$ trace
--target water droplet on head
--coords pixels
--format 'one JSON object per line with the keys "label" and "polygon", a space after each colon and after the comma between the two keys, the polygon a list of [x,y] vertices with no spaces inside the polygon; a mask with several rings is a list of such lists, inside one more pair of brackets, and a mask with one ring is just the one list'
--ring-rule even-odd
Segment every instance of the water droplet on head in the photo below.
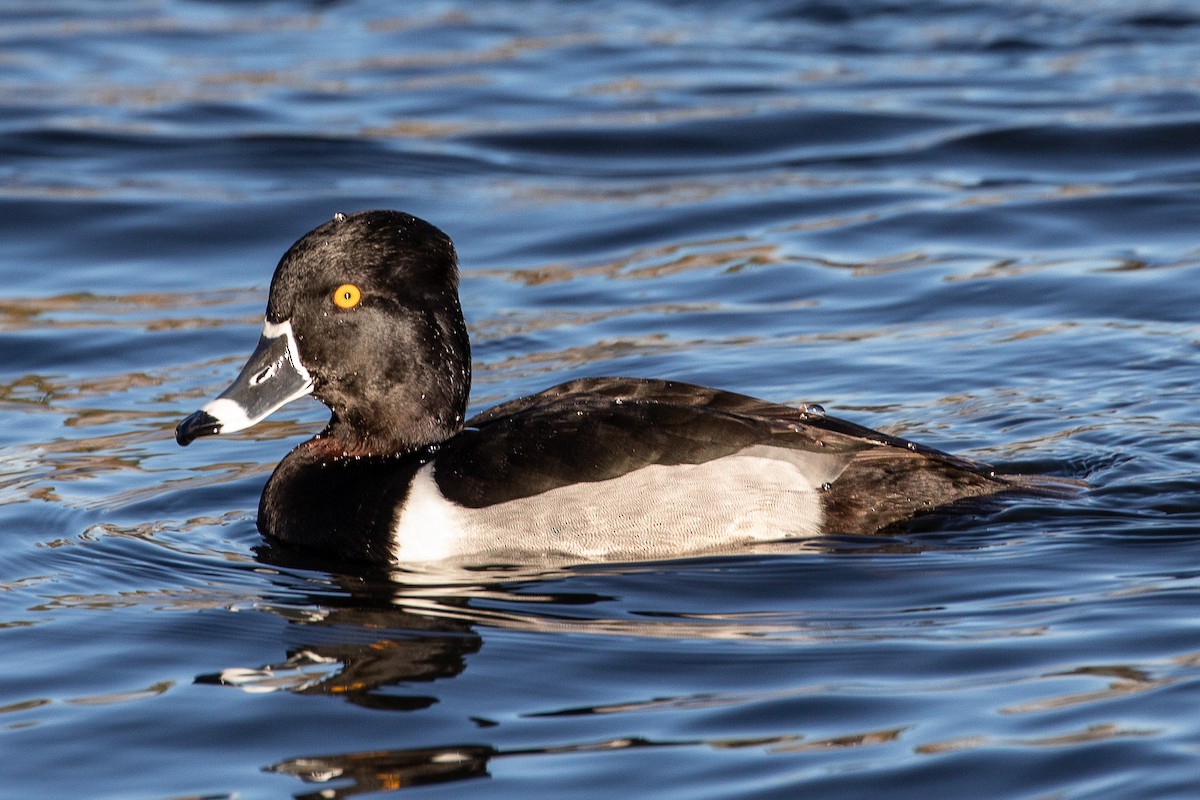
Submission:
{"label": "water droplet on head", "polygon": [[917,447],[915,443],[910,442],[908,443],[907,444],[907,449],[911,451],[916,451]]}
{"label": "water droplet on head", "polygon": [[336,212],[333,217],[333,221],[340,223],[345,221],[347,219],[347,215],[342,212]]}

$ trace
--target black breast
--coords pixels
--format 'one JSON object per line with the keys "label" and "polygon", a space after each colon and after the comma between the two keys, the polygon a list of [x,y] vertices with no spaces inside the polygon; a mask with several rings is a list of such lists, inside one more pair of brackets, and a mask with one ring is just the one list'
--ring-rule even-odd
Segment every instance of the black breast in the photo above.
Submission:
{"label": "black breast", "polygon": [[428,453],[422,452],[402,457],[323,457],[324,441],[317,439],[301,444],[279,464],[266,485],[259,505],[258,528],[264,535],[287,546],[341,560],[385,563],[392,560],[392,537],[397,511],[417,470],[428,461]]}

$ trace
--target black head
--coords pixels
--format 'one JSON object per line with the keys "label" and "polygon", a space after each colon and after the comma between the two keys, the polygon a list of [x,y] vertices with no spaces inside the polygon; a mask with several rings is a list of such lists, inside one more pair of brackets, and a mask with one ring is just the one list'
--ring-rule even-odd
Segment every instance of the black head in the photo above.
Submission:
{"label": "black head", "polygon": [[[404,452],[445,439],[462,428],[470,382],[470,347],[459,301],[456,256],[452,242],[441,230],[411,215],[394,211],[368,211],[350,215],[339,214],[297,241],[281,258],[271,283],[263,339],[247,367],[229,390],[181,425],[176,437],[184,444],[196,436],[248,427],[294,397],[311,392],[334,412],[325,435],[347,453],[378,454]],[[291,371],[293,385],[276,400],[254,402],[264,390]]]}

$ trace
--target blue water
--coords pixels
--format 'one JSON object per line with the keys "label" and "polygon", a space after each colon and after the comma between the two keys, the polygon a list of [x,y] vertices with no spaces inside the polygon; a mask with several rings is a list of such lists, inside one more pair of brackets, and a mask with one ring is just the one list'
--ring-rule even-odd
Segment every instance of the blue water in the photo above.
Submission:
{"label": "blue water", "polygon": [[[17,798],[239,798],[383,796],[469,798],[1194,798],[1200,771],[1200,431],[1196,382],[1200,353],[1200,8],[1183,0],[624,2],[203,2],[184,0],[0,2],[0,795]],[[290,242],[335,212],[399,207],[443,227],[457,242],[476,362],[475,409],[573,377],[621,373],[694,381],[787,402],[819,402],[838,415],[1009,468],[1083,479],[1090,487],[1075,498],[1029,498],[918,521],[894,536],[834,538],[716,558],[509,572],[345,574],[323,564],[286,562],[264,547],[253,524],[259,491],[273,464],[326,418],[316,402],[295,403],[255,430],[178,449],[173,425],[228,383],[255,342],[273,264]]]}

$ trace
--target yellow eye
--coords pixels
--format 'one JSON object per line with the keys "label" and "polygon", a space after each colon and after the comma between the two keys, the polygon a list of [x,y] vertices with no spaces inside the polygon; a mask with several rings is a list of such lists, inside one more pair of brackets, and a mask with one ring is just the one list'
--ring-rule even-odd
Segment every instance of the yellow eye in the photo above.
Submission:
{"label": "yellow eye", "polygon": [[335,304],[341,308],[346,309],[353,308],[359,304],[361,300],[361,293],[358,287],[352,284],[343,284],[336,289],[333,295],[333,300]]}

